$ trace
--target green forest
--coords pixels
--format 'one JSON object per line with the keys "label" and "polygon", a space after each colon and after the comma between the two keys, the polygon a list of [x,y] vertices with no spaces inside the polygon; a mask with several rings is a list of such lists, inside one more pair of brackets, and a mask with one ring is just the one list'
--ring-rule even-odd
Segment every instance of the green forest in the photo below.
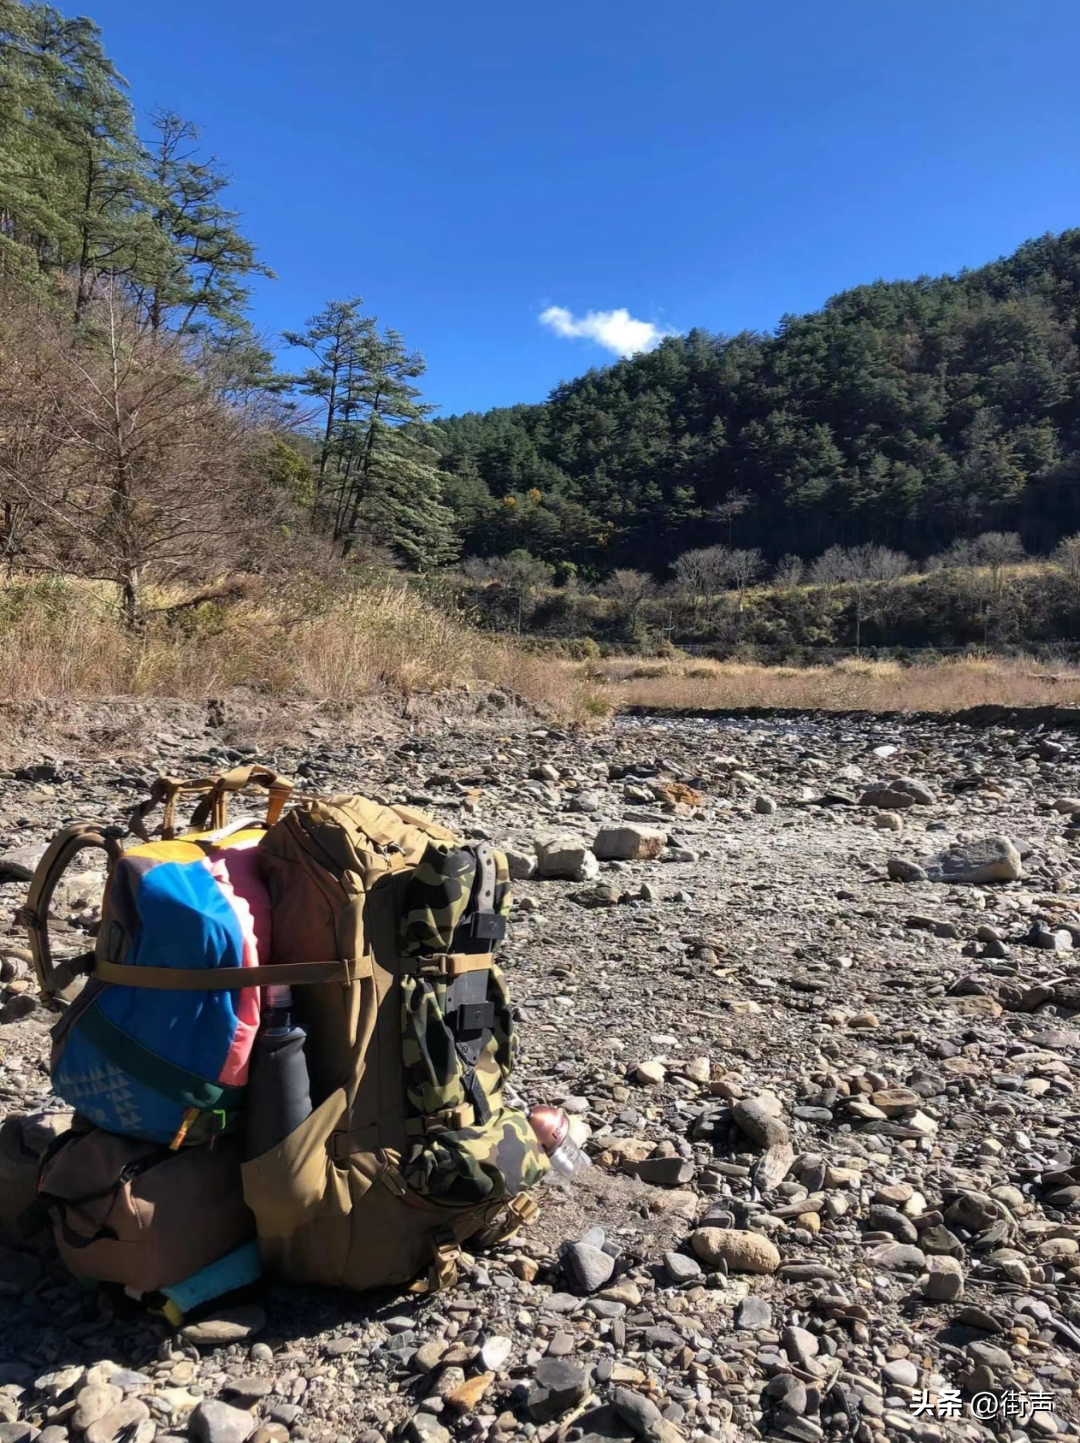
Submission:
{"label": "green forest", "polygon": [[538,555],[590,567],[632,566],[660,573],[687,547],[714,544],[761,549],[769,560],[872,542],[925,558],[957,539],[991,531],[1019,532],[1029,551],[1047,551],[1080,524],[1080,230],[1030,241],[1006,258],[957,276],[864,285],[838,295],[812,315],[783,317],[774,335],[717,336],[698,330],[557,388],[545,403],[465,415],[439,422],[444,467],[455,477],[447,493],[465,526],[465,548],[476,553],[526,547]]}
{"label": "green forest", "polygon": [[[34,1],[0,0],[0,562],[8,575],[59,575],[115,585],[128,625],[144,625],[152,588],[187,587],[182,600],[155,601],[156,610],[190,607],[224,576],[400,573],[490,627],[637,646],[676,642],[803,654],[823,645],[985,645],[1074,635],[1080,518],[1080,229],[1032,240],[1008,257],[957,275],[861,285],[767,334],[714,335],[699,329],[557,387],[545,402],[443,418],[423,393],[425,363],[398,332],[367,314],[359,296],[337,298],[281,336],[258,336],[250,318],[251,287],[274,279],[229,199],[229,176],[186,116],[136,108],[95,24]],[[1053,582],[1012,583],[1016,562],[1053,556]],[[896,584],[911,572],[952,577],[917,589]]]}

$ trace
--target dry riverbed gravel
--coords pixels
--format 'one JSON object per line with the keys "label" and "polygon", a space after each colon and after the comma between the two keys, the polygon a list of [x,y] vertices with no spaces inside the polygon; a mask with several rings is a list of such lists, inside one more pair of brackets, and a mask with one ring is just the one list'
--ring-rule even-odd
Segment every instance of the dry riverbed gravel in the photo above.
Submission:
{"label": "dry riverbed gravel", "polygon": [[[547,729],[515,713],[343,740],[327,723],[267,752],[225,745],[191,712],[136,747],[33,747],[0,784],[0,1058],[0,1443],[135,1443],[184,1438],[220,1443],[497,1440],[843,1439],[1080,1438],[1080,842],[1080,738],[1045,732],[850,720],[761,723],[626,720],[592,737]],[[458,1287],[428,1300],[271,1287],[248,1305],[179,1333],[71,1282],[41,1240],[19,1241],[9,1226],[20,1179],[65,1119],[47,1080],[48,1015],[37,1004],[14,919],[29,871],[52,831],[71,818],[119,820],[158,770],[196,773],[255,755],[318,790],[355,790],[424,807],[465,833],[509,848],[517,877],[515,921],[505,954],[522,1036],[521,1093],[567,1107],[594,1163],[579,1183],[545,1182],[540,1221],[504,1249],[470,1259]],[[61,944],[83,951],[101,885],[91,871],[72,877],[56,902]]]}

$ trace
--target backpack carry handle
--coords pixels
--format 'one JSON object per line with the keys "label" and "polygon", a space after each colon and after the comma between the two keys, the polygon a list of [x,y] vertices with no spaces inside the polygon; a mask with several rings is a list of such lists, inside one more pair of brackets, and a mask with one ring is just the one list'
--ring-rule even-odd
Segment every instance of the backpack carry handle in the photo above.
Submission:
{"label": "backpack carry handle", "polygon": [[210,821],[214,831],[227,825],[228,799],[230,795],[242,793],[250,786],[259,786],[268,792],[266,824],[269,828],[279,819],[294,788],[293,782],[259,763],[236,768],[216,778],[213,787],[198,804],[191,818],[191,830],[198,831]]}
{"label": "backpack carry handle", "polygon": [[151,839],[144,818],[159,805],[164,806],[159,836],[164,840],[173,840],[176,835],[176,812],[178,804],[185,797],[199,798],[187,830],[198,832],[208,828],[217,831],[227,824],[228,796],[242,792],[250,786],[260,786],[269,793],[266,821],[267,827],[272,826],[280,817],[293,790],[293,782],[261,764],[249,764],[215,776],[187,780],[166,776],[157,777],[147,798],[132,813],[128,822],[129,831],[146,843]]}
{"label": "backpack carry handle", "polygon": [[123,854],[123,846],[117,838],[96,824],[76,823],[61,831],[50,845],[36,868],[29,887],[26,904],[17,912],[17,920],[27,928],[30,951],[43,1002],[54,1010],[73,999],[77,980],[89,972],[93,962],[92,952],[55,963],[52,956],[48,925],[50,906],[57,884],[77,854],[91,847],[106,851],[110,871]]}

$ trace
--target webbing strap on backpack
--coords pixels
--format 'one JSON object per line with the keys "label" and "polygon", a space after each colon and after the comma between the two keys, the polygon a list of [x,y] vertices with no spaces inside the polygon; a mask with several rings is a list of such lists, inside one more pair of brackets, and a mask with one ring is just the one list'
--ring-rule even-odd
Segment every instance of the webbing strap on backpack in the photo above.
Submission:
{"label": "webbing strap on backpack", "polygon": [[209,824],[215,830],[224,827],[227,821],[228,797],[254,785],[264,788],[269,793],[266,821],[267,828],[279,819],[293,791],[294,783],[264,766],[254,764],[236,768],[223,774],[187,780],[162,775],[153,784],[149,795],[129,816],[128,830],[145,843],[151,841],[145,819],[159,804],[164,807],[159,836],[164,840],[173,840],[176,832],[176,807],[184,796],[199,798],[188,828],[196,833]]}
{"label": "webbing strap on backpack", "polygon": [[92,951],[57,963],[53,960],[48,929],[49,911],[54,892],[64,873],[78,854],[86,849],[95,848],[105,851],[110,869],[123,854],[122,845],[114,829],[103,828],[91,823],[75,823],[61,831],[53,840],[36,868],[29,886],[26,904],[16,913],[16,920],[27,929],[30,950],[41,995],[45,1005],[54,1009],[70,1000],[65,994],[80,978],[88,973],[93,962]]}
{"label": "webbing strap on backpack", "polygon": [[495,1007],[488,997],[488,978],[493,943],[505,936],[506,920],[495,909],[497,874],[492,848],[484,843],[472,848],[476,859],[476,875],[463,929],[467,933],[464,944],[474,943],[476,967],[463,970],[447,987],[444,1014],[453,1035],[455,1048],[463,1064],[462,1081],[473,1105],[474,1125],[487,1123],[492,1115],[489,1099],[474,1070],[494,1026]]}
{"label": "webbing strap on backpack", "polygon": [[427,1275],[413,1282],[406,1291],[415,1294],[428,1294],[449,1290],[456,1286],[458,1279],[458,1265],[461,1260],[462,1250],[455,1234],[448,1228],[440,1228],[431,1235],[431,1261]]}
{"label": "webbing strap on backpack", "polygon": [[251,967],[197,969],[141,966],[102,960],[93,961],[92,975],[101,981],[117,985],[171,991],[205,991],[228,990],[253,986],[295,986],[339,981],[343,986],[372,974],[370,957],[321,962],[268,964]]}

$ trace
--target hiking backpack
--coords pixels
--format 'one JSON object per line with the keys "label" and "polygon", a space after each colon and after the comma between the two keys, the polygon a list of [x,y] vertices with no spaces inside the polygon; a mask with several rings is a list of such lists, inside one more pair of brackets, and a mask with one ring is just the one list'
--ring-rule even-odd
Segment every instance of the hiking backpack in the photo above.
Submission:
{"label": "hiking backpack", "polygon": [[[242,1188],[266,1269],[293,1281],[361,1289],[412,1282],[416,1290],[450,1285],[462,1241],[485,1245],[510,1235],[537,1210],[528,1194],[549,1165],[525,1115],[506,1104],[504,1088],[514,1065],[516,1043],[505,979],[493,956],[510,910],[505,856],[486,845],[464,846],[453,833],[417,812],[352,796],[290,798],[290,783],[258,767],[190,783],[162,778],[130,823],[142,843],[125,852],[118,837],[84,825],[61,833],[37,870],[25,913],[43,995],[66,1008],[55,1030],[54,1087],[84,1113],[100,1102],[92,1079],[101,1074],[115,1091],[115,1070],[148,1090],[135,1128],[154,1120],[153,1137],[162,1141],[180,1111],[172,1148],[186,1148],[242,1126],[245,1095],[239,1034],[252,1020],[251,1002],[267,984],[292,987],[294,1019],[305,1029],[312,1112],[279,1144],[241,1164]],[[54,967],[48,946],[47,908],[60,871],[83,846],[106,847],[109,875],[95,953]],[[195,953],[142,936],[158,916],[131,887],[169,866],[190,869],[195,892],[166,875],[153,894],[196,914],[212,896],[217,928],[194,927]],[[220,883],[243,870],[225,863],[233,848],[250,854],[247,896],[264,887],[268,906],[248,948],[221,908],[235,899],[205,891],[204,873]],[[212,1037],[193,1066],[167,1055],[165,1069],[149,1069],[145,1052],[161,1046],[141,1020],[168,1017],[170,1009],[186,1018],[182,1030]],[[227,823],[228,796],[260,783],[271,796],[266,821]],[[200,798],[188,833],[175,837],[175,805],[190,793]],[[159,800],[166,803],[161,842],[148,842],[144,819]],[[85,1062],[72,1039],[86,1039],[107,1051],[104,1069]],[[174,1111],[162,1119],[149,1107],[158,1088]]]}

